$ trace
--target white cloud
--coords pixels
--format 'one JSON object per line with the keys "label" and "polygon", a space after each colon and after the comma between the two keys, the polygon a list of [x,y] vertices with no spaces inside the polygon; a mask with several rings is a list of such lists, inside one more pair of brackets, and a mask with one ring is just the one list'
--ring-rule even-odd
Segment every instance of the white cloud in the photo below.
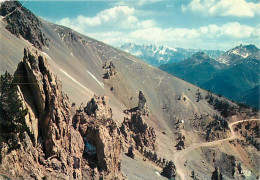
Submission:
{"label": "white cloud", "polygon": [[228,49],[241,43],[246,44],[251,43],[259,45],[260,35],[260,24],[255,27],[248,26],[246,25],[242,25],[237,22],[232,22],[218,26],[213,24],[195,29],[179,28],[165,28],[165,29],[157,27],[144,28],[131,31],[132,32],[121,32],[115,31],[95,33],[87,33],[87,35],[98,39],[112,45],[118,46],[124,43],[131,42],[142,44],[150,44],[165,45],[179,47],[192,48],[215,49]]}
{"label": "white cloud", "polygon": [[[81,33],[97,39],[111,45],[118,46],[124,43],[131,42],[142,44],[152,44],[173,46],[177,47],[192,48],[217,49],[227,49],[242,43],[244,44],[251,43],[259,45],[260,39],[260,24],[254,27],[252,26],[241,24],[238,22],[230,22],[222,25],[210,24],[209,25],[196,28],[182,28],[172,27],[166,28],[158,27],[152,19],[139,19],[136,10],[127,6],[115,6],[115,7],[101,11],[93,17],[79,16],[75,18],[64,18],[56,22],[57,23],[71,28]],[[195,3],[194,8],[203,8],[199,6],[197,7]],[[215,0],[209,0],[210,4]],[[195,2],[200,2],[199,0]]]}
{"label": "white cloud", "polygon": [[139,20],[135,14],[135,9],[127,6],[115,6],[115,7],[101,11],[96,16],[92,17],[87,17],[80,15],[77,17],[73,19],[69,18],[64,18],[56,22],[57,23],[66,26],[71,27],[75,27],[81,32],[89,28],[96,28],[94,27],[110,28],[129,29],[154,26],[154,24],[155,24],[153,20],[147,20],[143,21]]}
{"label": "white cloud", "polygon": [[260,8],[260,2],[256,3],[250,2],[245,1],[247,0],[193,0],[186,6],[182,6],[182,10],[185,11],[191,11],[203,13],[207,15],[216,16],[227,16],[248,17],[253,17],[258,14],[259,16],[260,12],[259,10]]}

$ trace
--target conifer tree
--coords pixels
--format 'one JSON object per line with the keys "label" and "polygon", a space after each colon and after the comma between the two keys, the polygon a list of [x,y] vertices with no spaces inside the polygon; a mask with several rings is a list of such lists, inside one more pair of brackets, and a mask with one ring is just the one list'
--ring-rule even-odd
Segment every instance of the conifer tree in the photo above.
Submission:
{"label": "conifer tree", "polygon": [[20,134],[25,131],[26,131],[27,128],[25,122],[25,117],[27,113],[27,110],[22,108],[22,104],[21,100],[20,100],[17,92],[18,92],[17,82],[15,78],[7,72],[3,75],[1,75],[0,80],[0,142],[5,142],[11,147],[15,148],[17,144],[17,140],[16,136]]}

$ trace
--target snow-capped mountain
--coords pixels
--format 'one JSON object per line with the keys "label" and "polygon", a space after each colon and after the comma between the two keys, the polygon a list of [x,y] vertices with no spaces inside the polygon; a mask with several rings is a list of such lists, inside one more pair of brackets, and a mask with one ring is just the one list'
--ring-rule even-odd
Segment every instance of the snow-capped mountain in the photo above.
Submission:
{"label": "snow-capped mountain", "polygon": [[[195,53],[196,53],[202,50],[196,49],[192,49],[176,48],[166,46],[146,45],[139,45],[132,43],[127,43],[119,47],[120,49],[138,57],[148,63],[154,66],[159,66],[163,64],[175,62],[179,62],[186,59],[190,57]],[[205,52],[212,58],[216,58],[220,56],[220,55],[225,52],[217,50],[216,50],[203,50]]]}
{"label": "snow-capped mountain", "polygon": [[247,58],[256,59],[260,59],[260,51],[256,46],[251,44],[249,45],[242,45],[242,44],[239,46],[234,47],[236,48],[231,49],[220,56],[216,60],[227,65],[235,64],[239,61]]}

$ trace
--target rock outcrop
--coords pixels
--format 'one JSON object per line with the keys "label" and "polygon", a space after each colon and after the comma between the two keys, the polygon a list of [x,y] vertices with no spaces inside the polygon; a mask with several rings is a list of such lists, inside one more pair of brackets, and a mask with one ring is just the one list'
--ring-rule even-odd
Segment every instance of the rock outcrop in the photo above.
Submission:
{"label": "rock outcrop", "polygon": [[149,115],[148,106],[146,100],[142,91],[140,91],[139,94],[138,99],[139,97],[138,105],[137,107],[130,110],[123,111],[127,114],[131,113],[131,118],[125,118],[120,128],[121,133],[122,133],[126,143],[130,145],[135,145],[133,146],[137,149],[145,147],[150,148],[155,151],[155,146],[156,136],[155,132],[153,128],[148,126],[148,125],[145,121],[144,117],[148,116]]}
{"label": "rock outcrop", "polygon": [[108,65],[106,63],[103,67],[104,70],[105,68],[106,72],[104,75],[105,80],[106,79],[110,79],[110,77],[115,75],[116,74],[115,67],[112,61],[110,61]]}
{"label": "rock outcrop", "polygon": [[102,119],[102,118],[106,119],[108,118],[112,118],[112,110],[113,109],[109,108],[108,103],[109,98],[108,96],[104,96],[102,97],[94,95],[94,98],[90,99],[92,100],[88,102],[86,107],[84,109],[88,116],[91,116],[97,119]]}
{"label": "rock outcrop", "polygon": [[124,137],[126,142],[129,144],[134,144],[136,148],[142,147],[146,147],[150,148],[154,150],[155,148],[156,135],[154,130],[153,128],[148,126],[143,117],[140,111],[135,112],[137,113],[132,113],[131,118],[132,119],[125,118],[120,128],[121,132],[122,133]]}
{"label": "rock outcrop", "polygon": [[[112,111],[108,104],[108,96],[100,97],[95,95],[85,108],[81,107],[77,110],[76,114],[72,117],[70,103],[68,97],[61,90],[62,86],[59,80],[51,71],[45,58],[28,49],[25,49],[23,61],[19,64],[15,74],[18,80],[18,93],[24,108],[29,109],[25,118],[29,133],[23,132],[23,139],[18,139],[19,148],[8,153],[8,145],[2,142],[0,146],[1,156],[1,162],[0,170],[10,173],[14,178],[19,177],[23,179],[40,179],[44,178],[59,179],[124,179],[121,170],[121,155],[122,145],[120,132],[116,124],[112,118]],[[88,147],[93,147],[94,152],[92,157],[84,155]]]}
{"label": "rock outcrop", "polygon": [[139,94],[138,99],[139,97],[138,105],[137,109],[141,112],[141,114],[145,116],[149,116],[149,112],[148,107],[145,96],[144,95],[142,91],[139,91]]}
{"label": "rock outcrop", "polygon": [[[122,141],[116,124],[112,118],[112,114],[111,110],[108,105],[108,96],[101,97],[95,96],[87,105],[83,111],[83,108],[79,109],[73,119],[74,124],[79,127],[82,136],[90,145],[95,147],[96,151],[96,157],[86,156],[83,158],[88,166],[98,167],[96,171],[89,173],[87,170],[83,171],[84,177],[92,178],[97,177],[107,179],[122,179],[123,177],[121,171],[121,161]],[[86,145],[85,150],[86,152],[88,147]]]}
{"label": "rock outcrop", "polygon": [[4,17],[4,19],[7,24],[6,29],[18,37],[22,36],[25,39],[32,43],[36,48],[40,49],[44,46],[48,46],[48,40],[45,36],[45,35],[41,30],[42,25],[39,19],[33,14],[30,11],[23,7],[21,3],[17,1],[8,1],[6,2],[1,4],[0,9],[0,15]]}

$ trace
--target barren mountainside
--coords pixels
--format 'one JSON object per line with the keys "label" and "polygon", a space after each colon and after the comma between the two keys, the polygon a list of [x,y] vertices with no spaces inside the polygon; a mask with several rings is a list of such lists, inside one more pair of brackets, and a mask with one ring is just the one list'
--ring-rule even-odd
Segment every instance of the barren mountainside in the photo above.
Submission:
{"label": "barren mountainside", "polygon": [[[11,72],[18,80],[18,94],[23,105],[28,110],[25,119],[25,125],[29,128],[21,134],[26,138],[21,138],[17,135],[18,148],[8,151],[9,143],[1,141],[0,150],[0,178],[23,179],[154,179],[193,179],[192,174],[200,179],[210,179],[213,174],[221,174],[226,179],[240,179],[244,176],[248,179],[256,179],[259,175],[259,137],[256,133],[259,128],[259,112],[238,105],[222,97],[215,95],[146,63],[136,57],[65,27],[48,22],[38,17],[15,1],[1,2],[0,15],[0,73]],[[231,123],[240,126],[237,121],[246,119],[236,131]],[[252,123],[253,130],[244,128],[248,123]],[[28,34],[28,27],[35,27],[30,29]]]}

